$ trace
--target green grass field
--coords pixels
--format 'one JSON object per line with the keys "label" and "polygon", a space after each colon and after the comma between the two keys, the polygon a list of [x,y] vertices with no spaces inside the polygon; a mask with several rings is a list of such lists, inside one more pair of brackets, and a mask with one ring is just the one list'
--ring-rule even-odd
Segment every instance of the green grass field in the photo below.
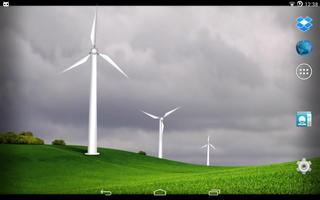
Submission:
{"label": "green grass field", "polygon": [[1,176],[0,189],[0,194],[98,194],[101,189],[110,190],[114,194],[151,194],[155,190],[159,188],[166,190],[168,194],[207,194],[211,188],[220,188],[222,194],[320,194],[320,158],[311,159],[312,163],[312,171],[306,175],[302,175],[296,171],[296,161],[270,165],[243,167],[209,167],[159,159],[154,157],[140,155],[135,153],[111,149],[99,148],[101,155],[96,157],[90,157],[83,155],[87,147],[75,146],[28,145],[0,144],[0,172]]}

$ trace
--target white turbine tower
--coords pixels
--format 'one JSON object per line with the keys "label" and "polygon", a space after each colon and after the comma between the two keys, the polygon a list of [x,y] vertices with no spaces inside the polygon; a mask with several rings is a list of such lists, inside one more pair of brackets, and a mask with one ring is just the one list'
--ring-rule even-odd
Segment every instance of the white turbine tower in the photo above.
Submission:
{"label": "white turbine tower", "polygon": [[89,117],[88,140],[88,152],[84,154],[87,155],[100,155],[97,151],[97,55],[101,56],[104,59],[126,77],[128,78],[128,77],[112,59],[108,56],[99,52],[96,48],[96,33],[97,13],[97,9],[94,16],[94,17],[92,29],[90,37],[91,41],[92,47],[88,55],[83,58],[68,68],[61,72],[63,73],[72,69],[86,62],[89,59],[90,55],[92,60],[91,73],[91,78],[90,97]]}
{"label": "white turbine tower", "polygon": [[210,166],[210,147],[214,149],[215,151],[216,148],[211,144],[210,143],[210,136],[208,136],[208,143],[200,148],[204,148],[207,147],[207,166]]}
{"label": "white turbine tower", "polygon": [[170,112],[165,113],[163,117],[159,117],[152,114],[148,113],[144,111],[140,111],[142,112],[150,117],[154,119],[159,119],[159,144],[158,157],[161,158],[162,158],[162,143],[163,137],[164,125],[164,121],[163,123],[164,118],[165,118],[171,114],[175,111],[179,109],[181,107],[178,107],[174,109],[169,111]]}

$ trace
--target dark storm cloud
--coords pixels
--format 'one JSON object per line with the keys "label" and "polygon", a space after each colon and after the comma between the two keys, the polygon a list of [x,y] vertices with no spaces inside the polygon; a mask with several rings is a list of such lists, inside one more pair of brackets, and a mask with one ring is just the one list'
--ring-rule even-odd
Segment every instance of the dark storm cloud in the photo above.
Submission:
{"label": "dark storm cloud", "polygon": [[[129,76],[129,80],[125,78],[101,58],[98,58],[98,111],[99,145],[109,147],[134,151],[143,150],[152,155],[157,155],[158,133],[158,122],[142,114],[140,109],[160,116],[177,106],[183,107],[165,119],[164,154],[166,158],[202,164],[206,153],[200,148],[206,140],[207,135],[212,135],[214,144],[218,147],[214,159],[217,164],[257,164],[298,159],[302,156],[315,155],[318,149],[304,140],[306,132],[295,128],[295,112],[303,108],[306,96],[306,86],[299,84],[293,70],[299,61],[293,49],[298,37],[293,26],[282,24],[290,24],[291,16],[297,11],[286,8],[222,7],[142,7],[99,7],[98,15],[97,46],[98,50],[111,56]],[[61,74],[60,72],[88,54],[90,47],[90,36],[94,7],[15,7],[0,14],[9,18],[10,23],[2,21],[1,32],[6,39],[1,46],[1,63],[5,66],[0,76],[6,77],[1,80],[1,108],[13,115],[9,124],[7,118],[1,116],[6,123],[1,123],[1,130],[31,130],[48,142],[55,138],[64,138],[68,143],[79,144],[86,144],[89,100],[90,61],[71,71]],[[3,47],[10,47],[7,52]]]}

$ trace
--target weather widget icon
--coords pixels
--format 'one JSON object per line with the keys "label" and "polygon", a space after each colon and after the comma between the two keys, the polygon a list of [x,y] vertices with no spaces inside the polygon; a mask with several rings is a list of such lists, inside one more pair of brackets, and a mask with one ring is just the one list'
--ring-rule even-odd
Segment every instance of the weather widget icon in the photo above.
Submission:
{"label": "weather widget icon", "polygon": [[312,113],[309,111],[303,111],[301,112],[297,112],[296,115],[296,126],[299,127],[311,127],[312,125]]}
{"label": "weather widget icon", "polygon": [[296,21],[297,22],[296,25],[297,29],[298,29],[303,32],[305,32],[311,29],[312,25],[311,21],[313,21],[311,20],[313,19],[308,16],[305,17],[305,18],[301,16],[297,18]]}
{"label": "weather widget icon", "polygon": [[301,40],[297,42],[296,46],[296,50],[298,54],[302,56],[306,56],[310,54],[312,50],[312,45],[311,41],[307,40]]}

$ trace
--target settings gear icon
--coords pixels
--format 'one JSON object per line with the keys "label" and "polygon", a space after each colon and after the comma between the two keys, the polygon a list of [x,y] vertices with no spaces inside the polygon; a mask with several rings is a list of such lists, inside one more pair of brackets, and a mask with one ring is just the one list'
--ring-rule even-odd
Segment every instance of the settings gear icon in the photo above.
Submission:
{"label": "settings gear icon", "polygon": [[302,173],[303,175],[306,174],[306,173],[311,171],[311,163],[312,165],[311,161],[307,161],[304,157],[301,161],[297,161],[297,166],[298,164],[297,171]]}

